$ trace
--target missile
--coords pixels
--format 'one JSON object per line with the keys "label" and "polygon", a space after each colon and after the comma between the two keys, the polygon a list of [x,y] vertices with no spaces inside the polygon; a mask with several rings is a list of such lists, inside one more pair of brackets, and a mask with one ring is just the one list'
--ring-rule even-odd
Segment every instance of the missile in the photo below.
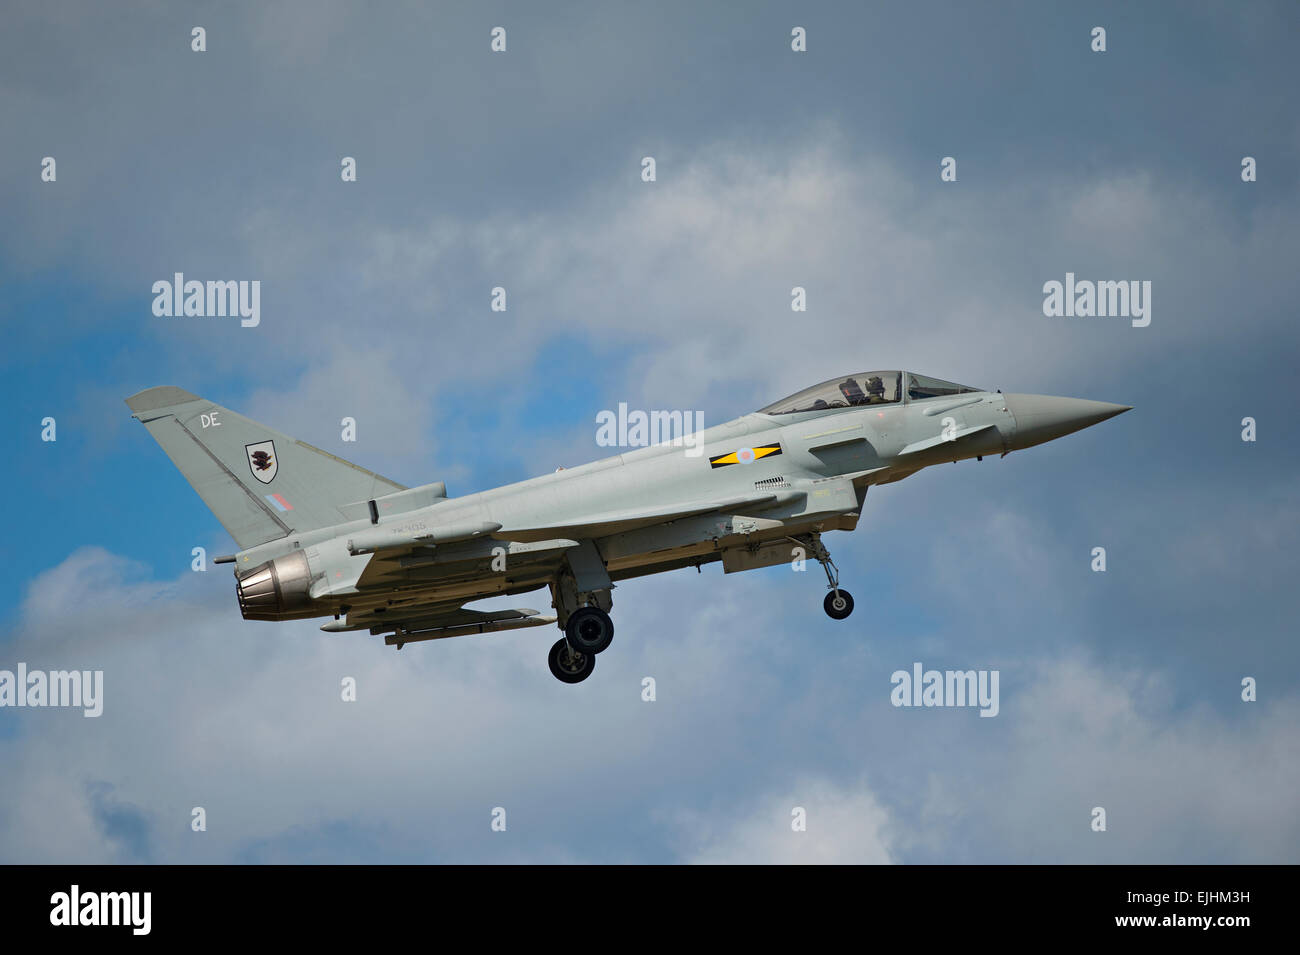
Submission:
{"label": "missile", "polygon": [[547,625],[557,623],[557,617],[550,615],[480,621],[472,624],[419,631],[395,633],[385,636],[385,644],[400,649],[407,643],[473,634],[479,634]]}
{"label": "missile", "polygon": [[474,633],[490,632],[557,622],[555,616],[541,616],[540,611],[529,608],[510,609],[486,612],[473,622],[440,626],[424,626],[431,618],[415,619],[387,625],[375,624],[373,619],[360,623],[352,623],[345,619],[332,620],[320,626],[321,631],[329,633],[340,633],[368,629],[373,635],[405,625],[401,642],[407,642]]}

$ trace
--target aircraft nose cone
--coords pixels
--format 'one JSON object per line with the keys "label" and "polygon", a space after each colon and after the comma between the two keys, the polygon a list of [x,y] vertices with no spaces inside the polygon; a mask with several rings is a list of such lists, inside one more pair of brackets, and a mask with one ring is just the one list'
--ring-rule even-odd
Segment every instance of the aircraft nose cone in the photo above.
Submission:
{"label": "aircraft nose cone", "polygon": [[1012,445],[1016,450],[1043,443],[1101,422],[1131,409],[1131,406],[1081,399],[1033,394],[1004,394],[1006,404],[1016,422],[1016,430]]}

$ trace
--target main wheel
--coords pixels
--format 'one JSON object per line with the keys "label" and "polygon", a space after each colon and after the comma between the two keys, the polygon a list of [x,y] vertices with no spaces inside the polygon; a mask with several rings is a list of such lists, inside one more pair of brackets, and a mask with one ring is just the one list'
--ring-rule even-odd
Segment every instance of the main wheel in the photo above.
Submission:
{"label": "main wheel", "polygon": [[576,609],[569,617],[565,627],[566,637],[574,650],[584,654],[598,654],[610,646],[614,633],[614,625],[609,615],[596,607],[587,606]]}
{"label": "main wheel", "polygon": [[595,655],[581,653],[570,648],[567,638],[561,638],[551,649],[548,656],[548,664],[553,675],[562,682],[572,684],[582,682],[594,671]]}
{"label": "main wheel", "polygon": [[851,595],[847,590],[839,589],[828,592],[824,601],[825,612],[833,619],[840,620],[847,618],[852,612],[855,603]]}

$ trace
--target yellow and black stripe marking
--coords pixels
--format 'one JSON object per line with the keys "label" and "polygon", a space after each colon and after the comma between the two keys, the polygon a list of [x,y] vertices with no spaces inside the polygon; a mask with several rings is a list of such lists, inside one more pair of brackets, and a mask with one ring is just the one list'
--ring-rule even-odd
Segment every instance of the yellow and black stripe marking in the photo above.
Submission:
{"label": "yellow and black stripe marking", "polygon": [[782,454],[782,449],[779,442],[767,445],[749,448],[742,448],[726,454],[710,457],[710,464],[713,469],[734,464],[747,464],[763,458]]}

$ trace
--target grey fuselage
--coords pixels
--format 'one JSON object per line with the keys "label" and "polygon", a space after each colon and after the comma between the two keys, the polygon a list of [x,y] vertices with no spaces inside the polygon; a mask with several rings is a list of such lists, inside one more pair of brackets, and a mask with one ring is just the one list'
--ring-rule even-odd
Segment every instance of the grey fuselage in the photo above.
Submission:
{"label": "grey fuselage", "polygon": [[[297,588],[276,614],[253,619],[289,619],[333,615],[347,620],[330,629],[394,629],[390,624],[432,605],[454,606],[495,595],[525,593],[554,583],[569,551],[593,541],[612,581],[722,560],[727,572],[789,561],[789,541],[802,533],[855,528],[869,486],[897,481],[931,465],[1014,450],[1081,428],[1123,410],[1121,406],[1046,397],[977,393],[781,414],[750,413],[677,442],[626,451],[591,463],[457,498],[446,498],[440,484],[390,494],[347,523],[291,535],[235,554],[237,576],[271,560],[280,566],[286,589]],[[733,464],[714,461],[742,451]]]}

